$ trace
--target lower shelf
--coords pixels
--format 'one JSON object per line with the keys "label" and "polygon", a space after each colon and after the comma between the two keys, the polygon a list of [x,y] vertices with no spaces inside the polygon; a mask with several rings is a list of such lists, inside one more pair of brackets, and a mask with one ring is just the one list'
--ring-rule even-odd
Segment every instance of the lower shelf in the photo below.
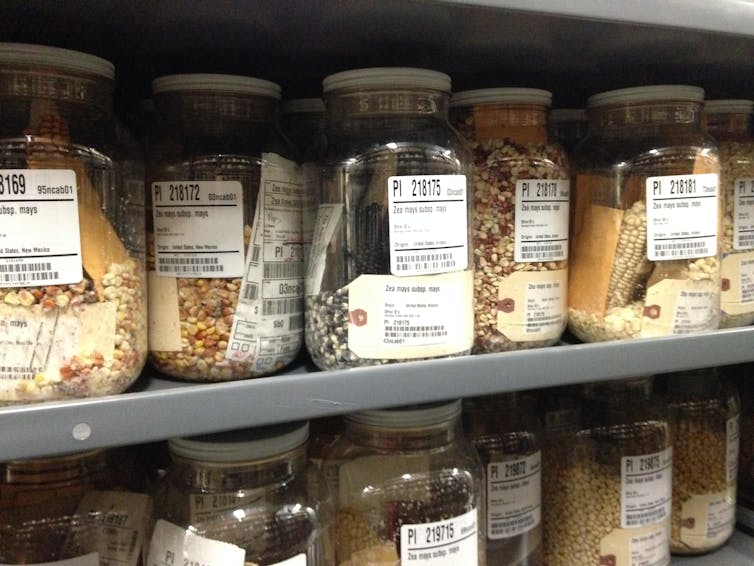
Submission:
{"label": "lower shelf", "polygon": [[726,546],[714,552],[705,555],[692,557],[682,557],[674,556],[671,561],[671,566],[752,566],[754,563],[754,537],[751,536],[741,531],[737,530]]}

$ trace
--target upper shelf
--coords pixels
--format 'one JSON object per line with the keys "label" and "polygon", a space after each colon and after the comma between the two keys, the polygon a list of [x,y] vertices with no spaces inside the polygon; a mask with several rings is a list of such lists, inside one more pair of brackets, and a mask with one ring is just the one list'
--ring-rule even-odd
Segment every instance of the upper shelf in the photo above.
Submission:
{"label": "upper shelf", "polygon": [[609,343],[564,345],[543,349],[318,373],[302,364],[283,375],[251,380],[211,384],[192,384],[170,381],[145,374],[132,392],[108,397],[0,408],[0,461],[77,451],[99,447],[134,444],[167,438],[344,413],[368,409],[607,379],[614,379],[701,367],[719,366],[754,361],[754,327],[691,335]]}
{"label": "upper shelf", "polygon": [[596,91],[640,84],[690,82],[705,88],[711,97],[751,97],[754,93],[754,3],[747,0],[500,0],[447,1],[383,0],[327,0],[225,1],[221,3],[198,0],[128,0],[61,2],[54,0],[4,0],[0,34],[3,40],[44,43],[88,51],[114,61],[119,79],[119,105],[127,110],[150,93],[150,80],[162,74],[181,72],[228,72],[268,78],[282,84],[285,98],[320,95],[322,79],[326,74],[358,67],[397,65],[428,67],[449,73],[457,90],[497,86],[530,86],[553,90],[557,106],[581,105]]}

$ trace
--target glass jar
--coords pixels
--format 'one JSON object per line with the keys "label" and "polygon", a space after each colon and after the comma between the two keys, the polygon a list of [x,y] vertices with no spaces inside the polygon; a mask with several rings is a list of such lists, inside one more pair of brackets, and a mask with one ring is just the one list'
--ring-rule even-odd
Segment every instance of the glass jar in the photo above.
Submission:
{"label": "glass jar", "polygon": [[726,374],[736,381],[740,400],[740,434],[739,469],[737,492],[739,505],[750,510],[748,514],[748,526],[754,530],[754,382],[752,376],[754,372],[754,364],[749,363],[726,368]]}
{"label": "glass jar", "polygon": [[751,134],[750,125],[754,104],[753,100],[707,100],[704,107],[704,115],[708,131],[718,143],[720,160],[720,185],[724,198],[721,275],[721,318],[720,327],[725,328],[751,325],[754,321],[754,140]]}
{"label": "glass jar", "polygon": [[715,143],[701,128],[703,89],[687,86],[663,85],[616,90],[595,95],[588,100],[590,131],[574,155],[575,183],[571,219],[571,244],[569,268],[569,330],[585,342],[662,336],[718,329],[720,314],[720,270],[722,194],[718,186],[719,162]]}
{"label": "glass jar", "polygon": [[586,136],[588,129],[588,120],[586,111],[583,109],[569,108],[560,108],[551,110],[548,118],[548,122],[551,139],[558,143],[571,155],[576,145]]}
{"label": "glass jar", "polygon": [[309,477],[308,488],[309,494],[315,498],[319,498],[321,493],[321,483],[324,481],[322,477],[322,463],[325,456],[342,434],[344,429],[343,417],[339,416],[314,419],[310,423],[310,437],[307,454],[309,463],[308,470]]}
{"label": "glass jar", "polygon": [[138,376],[146,359],[146,288],[144,272],[143,166],[138,160],[138,147],[115,120],[113,109],[114,68],[111,63],[88,54],[36,45],[0,43],[0,187],[2,227],[0,242],[0,405],[122,393]]}
{"label": "glass jar", "polygon": [[317,506],[308,499],[306,492],[306,448],[309,423],[289,423],[255,429],[213,434],[191,438],[172,439],[169,444],[172,462],[165,479],[155,495],[156,523],[149,553],[149,564],[157,563],[168,553],[201,563],[240,563],[264,565],[313,566],[323,564],[321,537],[323,526]]}
{"label": "glass jar", "polygon": [[322,98],[302,98],[282,101],[280,111],[280,120],[282,132],[294,143],[302,156],[319,141],[320,137],[324,134],[325,124],[325,106]]}
{"label": "glass jar", "polygon": [[658,390],[662,392],[668,411],[670,427],[673,440],[673,505],[671,523],[671,552],[678,554],[702,554],[724,545],[732,535],[735,527],[736,497],[740,435],[740,408],[738,395],[732,384],[720,378],[715,368],[668,374],[658,381]]}
{"label": "glass jar", "polygon": [[0,465],[0,562],[7,564],[43,563],[83,556],[98,551],[103,564],[121,562],[131,566],[140,564],[152,510],[151,501],[146,495],[125,492],[143,487],[130,452],[95,450],[83,453],[39,459],[11,461]]}
{"label": "glass jar", "polygon": [[581,429],[566,439],[569,450],[562,453],[563,459],[555,463],[552,490],[560,494],[559,500],[549,500],[548,504],[558,506],[559,516],[545,540],[546,562],[548,566],[606,564],[617,566],[666,565],[670,563],[669,546],[672,487],[671,483],[672,461],[671,437],[665,412],[652,395],[652,378],[636,378],[628,380],[585,385]]}
{"label": "glass jar", "polygon": [[169,376],[198,381],[220,381],[268,375],[288,365],[298,356],[303,340],[302,184],[293,149],[280,132],[276,119],[280,86],[264,80],[238,76],[192,74],[160,77],[153,82],[153,97],[160,116],[160,126],[153,140],[148,166],[148,209],[147,229],[150,294],[150,350],[152,365]]}
{"label": "glass jar", "polygon": [[451,103],[451,122],[471,145],[474,165],[472,184],[474,192],[473,247],[475,265],[474,288],[474,353],[505,351],[546,346],[556,343],[565,329],[566,321],[569,196],[569,172],[567,159],[561,147],[549,140],[547,129],[547,110],[551,102],[551,93],[542,89],[500,88],[467,91],[454,94]]}
{"label": "glass jar", "polygon": [[466,166],[468,158],[460,138],[448,123],[449,76],[433,71],[403,68],[378,68],[342,72],[328,77],[323,82],[327,109],[326,156],[323,160],[321,195],[306,282],[306,344],[313,360],[322,370],[469,354],[473,340],[473,265],[470,241],[472,197],[467,190]]}
{"label": "glass jar", "polygon": [[491,566],[528,566],[543,565],[541,514],[542,463],[541,442],[541,424],[536,414],[535,398],[531,395],[512,392],[491,397],[467,399],[463,403],[463,420],[465,432],[477,449],[485,469],[487,542],[486,551],[487,564]]}
{"label": "glass jar", "polygon": [[344,434],[329,451],[323,464],[336,514],[333,538],[337,566],[379,566],[409,564],[440,566],[476,566],[485,563],[485,520],[483,471],[474,447],[463,437],[460,420],[461,402],[457,401],[393,409],[361,412],[346,416]]}

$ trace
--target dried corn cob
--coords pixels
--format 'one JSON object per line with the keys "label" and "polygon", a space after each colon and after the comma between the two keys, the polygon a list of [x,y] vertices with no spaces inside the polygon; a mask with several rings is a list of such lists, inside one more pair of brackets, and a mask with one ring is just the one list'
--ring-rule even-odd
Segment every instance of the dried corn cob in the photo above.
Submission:
{"label": "dried corn cob", "polygon": [[622,307],[628,306],[632,301],[638,287],[646,277],[649,266],[646,248],[647,239],[646,218],[646,203],[639,199],[625,212],[621,225],[608,290],[607,301],[607,308]]}

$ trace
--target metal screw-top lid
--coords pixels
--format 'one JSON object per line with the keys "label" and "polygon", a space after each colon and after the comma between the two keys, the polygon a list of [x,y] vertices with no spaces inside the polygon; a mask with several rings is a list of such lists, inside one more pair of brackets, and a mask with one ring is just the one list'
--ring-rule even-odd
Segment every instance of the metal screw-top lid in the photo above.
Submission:
{"label": "metal screw-top lid", "polygon": [[235,462],[245,462],[266,459],[290,451],[307,441],[309,433],[309,421],[303,423],[299,422],[191,437],[187,438],[174,438],[169,441],[169,449],[172,454],[183,458],[197,461],[222,463]]}
{"label": "metal screw-top lid", "polygon": [[529,88],[490,88],[488,89],[482,89],[463,91],[453,94],[450,102],[451,106],[465,106],[489,104],[529,104],[540,105],[550,107],[552,100],[552,93],[545,90]]}
{"label": "metal screw-top lid", "polygon": [[460,399],[450,402],[442,402],[378,410],[371,410],[354,413],[346,416],[346,420],[361,424],[391,429],[418,428],[435,425],[455,419],[461,414],[462,405]]}
{"label": "metal screw-top lid", "polygon": [[37,45],[17,43],[0,43],[0,67],[11,66],[36,66],[52,68],[64,71],[94,75],[113,80],[115,75],[115,69],[113,64],[106,60],[96,56],[76,51],[60,48]]}
{"label": "metal screw-top lid", "polygon": [[550,111],[548,118],[549,122],[553,123],[576,122],[587,122],[588,120],[586,110],[577,108],[558,108]]}
{"label": "metal screw-top lid", "polygon": [[326,93],[334,90],[343,89],[373,88],[382,87],[388,89],[407,88],[431,89],[450,93],[451,87],[451,80],[449,76],[443,73],[431,70],[405,67],[379,67],[373,68],[350,70],[329,75],[323,81],[323,91]]}
{"label": "metal screw-top lid", "polygon": [[718,100],[707,100],[704,104],[704,112],[708,114],[721,114],[736,113],[751,114],[754,110],[754,101],[747,99],[720,99]]}
{"label": "metal screw-top lid", "polygon": [[255,95],[279,99],[281,98],[281,87],[276,83],[262,79],[235,75],[213,74],[177,74],[160,77],[153,80],[152,89],[154,94],[172,91],[205,92],[235,94]]}
{"label": "metal screw-top lid", "polygon": [[320,98],[301,98],[299,99],[292,99],[286,100],[281,103],[280,110],[281,114],[314,113],[325,113],[325,106],[324,101]]}
{"label": "metal screw-top lid", "polygon": [[591,108],[622,104],[638,103],[642,102],[679,101],[702,102],[704,98],[704,90],[699,87],[684,85],[652,85],[654,86],[634,87],[608,91],[593,95],[587,100],[587,105]]}

